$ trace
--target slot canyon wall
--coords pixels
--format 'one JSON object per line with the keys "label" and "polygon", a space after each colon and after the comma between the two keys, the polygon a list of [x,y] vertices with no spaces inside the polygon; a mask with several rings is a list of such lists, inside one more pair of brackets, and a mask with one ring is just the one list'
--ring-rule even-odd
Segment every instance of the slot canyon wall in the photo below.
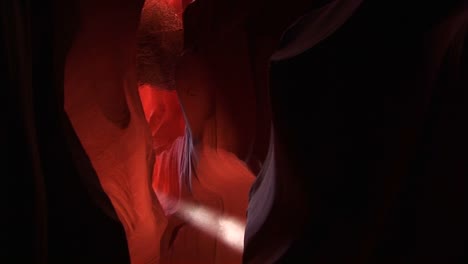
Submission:
{"label": "slot canyon wall", "polygon": [[[68,55],[65,76],[65,110],[95,170],[104,191],[108,195],[125,230],[132,263],[241,263],[245,222],[249,190],[265,156],[269,135],[269,125],[266,83],[268,60],[286,22],[270,27],[253,20],[249,11],[258,7],[249,7],[247,3],[239,3],[233,6],[216,2],[200,1],[192,3],[183,14],[184,31],[182,36],[182,13],[173,2],[147,1],[142,11],[140,20],[128,10],[140,10],[142,5],[133,7],[123,5],[110,8],[110,3],[94,6],[79,2],[80,25]],[[189,223],[199,216],[183,210],[202,210],[197,207],[208,208],[218,220],[202,219],[208,223],[213,220],[213,225],[220,225],[219,230],[211,230],[202,223]],[[257,33],[263,33],[267,49],[258,46]],[[236,234],[222,226],[221,222],[225,222],[241,234]],[[222,15],[232,9],[237,10],[231,17]],[[244,29],[246,23],[252,24],[253,32]],[[254,78],[254,70],[262,72],[261,78]],[[229,232],[227,237],[216,237],[224,233]],[[136,94],[139,90],[142,106]],[[124,29],[119,28],[120,23],[125,24]],[[93,64],[89,65],[89,58],[93,58]],[[136,21],[141,23],[138,31]]]}
{"label": "slot canyon wall", "polygon": [[7,71],[0,76],[6,81],[5,105],[7,166],[2,200],[6,202],[6,240],[5,263],[254,263],[466,263],[468,160],[468,127],[467,8],[466,1],[447,1],[440,5],[397,2],[376,4],[372,1],[297,1],[149,0],[53,1],[2,1],[1,55],[7,59]]}

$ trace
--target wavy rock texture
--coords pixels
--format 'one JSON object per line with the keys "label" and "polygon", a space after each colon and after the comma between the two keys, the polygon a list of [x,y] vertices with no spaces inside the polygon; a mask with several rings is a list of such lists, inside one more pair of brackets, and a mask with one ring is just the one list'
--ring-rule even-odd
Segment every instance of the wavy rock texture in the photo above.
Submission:
{"label": "wavy rock texture", "polygon": [[466,204],[461,187],[466,185],[466,159],[462,158],[466,143],[464,120],[466,116],[466,48],[463,44],[466,37],[466,6],[454,1],[439,8],[421,10],[416,4],[404,6],[394,3],[378,6],[369,1],[232,1],[198,0],[192,3],[171,1],[93,1],[85,0],[78,3],[80,24],[67,58],[65,77],[65,110],[125,230],[132,263],[298,263],[297,259],[317,263],[427,263],[433,260],[443,263],[461,263],[465,218],[461,213]]}

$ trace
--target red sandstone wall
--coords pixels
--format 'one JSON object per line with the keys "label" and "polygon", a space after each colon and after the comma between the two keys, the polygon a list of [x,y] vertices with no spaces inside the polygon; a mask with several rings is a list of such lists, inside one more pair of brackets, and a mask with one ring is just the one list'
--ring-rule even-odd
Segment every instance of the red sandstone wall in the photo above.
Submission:
{"label": "red sandstone wall", "polygon": [[[242,252],[224,244],[218,233],[192,225],[177,210],[185,203],[196,204],[215,212],[216,218],[235,217],[241,223],[245,222],[248,192],[254,177],[243,161],[248,154],[255,130],[255,99],[252,87],[246,38],[241,31],[227,32],[228,42],[216,42],[196,52],[190,52],[182,58],[177,72],[176,91],[164,91],[149,85],[137,86],[136,59],[136,36],[142,2],[121,1],[115,2],[108,1],[102,2],[82,1],[79,5],[81,22],[79,32],[75,37],[73,46],[68,55],[65,76],[65,108],[76,132],[98,175],[100,182],[113,204],[126,232],[132,263],[240,263]],[[182,148],[186,135],[186,120],[195,141],[193,155],[197,160],[190,164],[194,176],[190,193],[180,180],[180,157],[187,149]],[[155,193],[169,195],[169,199],[157,201]],[[177,232],[172,228],[179,223],[185,224]],[[232,50],[230,54],[223,53],[226,48]],[[170,240],[175,241],[166,247]]]}

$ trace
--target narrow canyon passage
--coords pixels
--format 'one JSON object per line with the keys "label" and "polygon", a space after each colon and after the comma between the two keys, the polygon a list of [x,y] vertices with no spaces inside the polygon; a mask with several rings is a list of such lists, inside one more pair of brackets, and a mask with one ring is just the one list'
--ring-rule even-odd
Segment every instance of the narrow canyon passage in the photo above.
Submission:
{"label": "narrow canyon passage", "polygon": [[[131,6],[134,16],[128,16],[130,5],[118,6],[114,4],[94,6],[81,3],[83,20],[68,56],[65,77],[65,108],[76,132],[95,169],[104,190],[109,197],[118,216],[124,227],[132,263],[242,263],[242,258],[249,191],[255,177],[245,161],[249,153],[255,131],[254,114],[255,100],[248,69],[248,56],[244,38],[235,31],[232,39],[234,52],[225,56],[220,49],[192,52],[188,51],[179,59],[183,50],[182,3],[176,6],[175,1],[151,1]],[[113,11],[113,15],[107,18],[99,14],[99,10]],[[129,19],[109,22],[116,17]],[[141,17],[138,16],[138,8],[142,8]],[[215,68],[222,60],[224,66]],[[89,58],[93,58],[93,64],[88,64]],[[236,76],[228,75],[236,70]]]}
{"label": "narrow canyon passage", "polygon": [[467,47],[468,7],[463,0],[430,3],[354,0],[300,0],[287,2],[278,0],[59,0],[25,1],[5,0],[0,5],[0,53],[7,58],[7,71],[0,73],[6,81],[6,137],[8,171],[4,173],[6,235],[8,256],[0,255],[1,263],[25,263],[198,264],[341,263],[357,264],[436,263],[465,264],[467,228],[468,120],[468,72]]}

